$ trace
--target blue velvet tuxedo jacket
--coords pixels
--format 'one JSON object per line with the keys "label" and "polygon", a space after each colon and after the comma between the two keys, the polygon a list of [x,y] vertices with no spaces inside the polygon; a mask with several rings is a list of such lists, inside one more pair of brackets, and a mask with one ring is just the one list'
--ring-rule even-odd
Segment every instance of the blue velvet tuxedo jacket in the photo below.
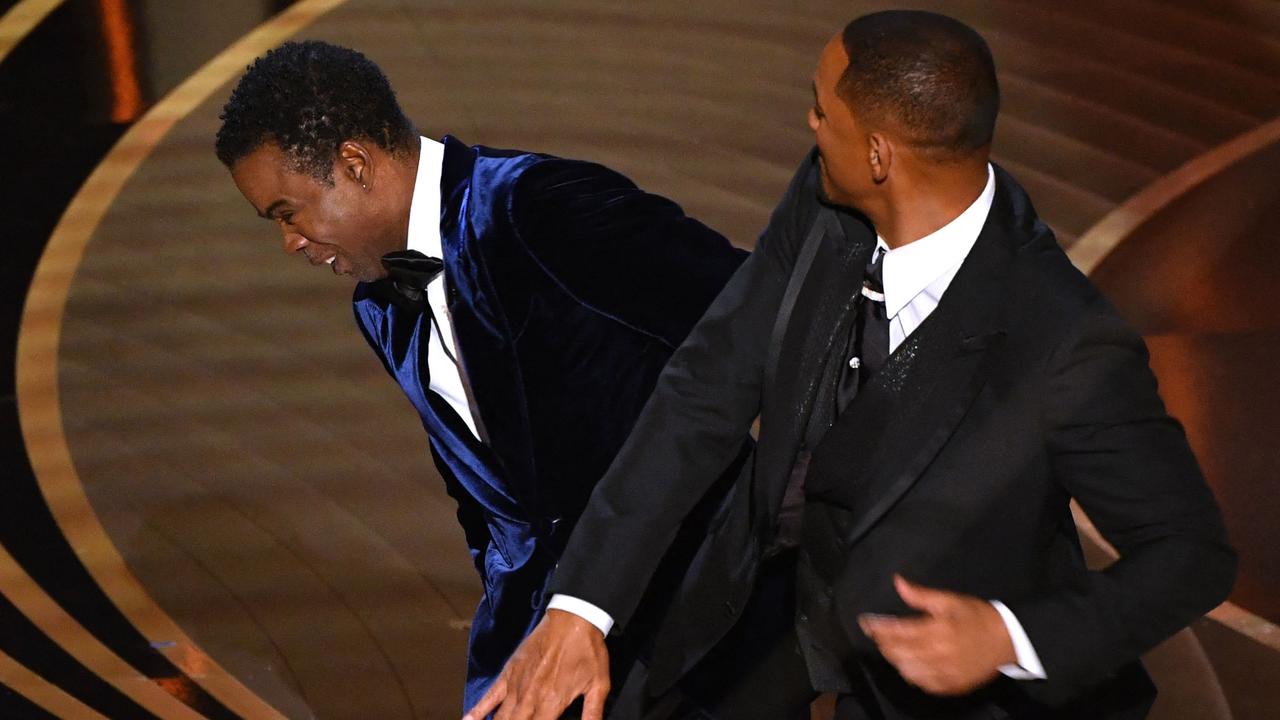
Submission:
{"label": "blue velvet tuxedo jacket", "polygon": [[467,145],[445,137],[440,226],[449,306],[462,368],[487,437],[480,443],[444,399],[429,389],[427,346],[432,333],[429,313],[402,302],[388,282],[360,283],[354,293],[354,313],[364,336],[420,414],[435,462],[452,496],[485,591],[472,625],[465,704],[475,703],[541,614],[546,598],[544,586],[589,495],[629,433],[664,364],[746,256],[668,199],[644,192],[622,175],[596,164],[536,154]]}

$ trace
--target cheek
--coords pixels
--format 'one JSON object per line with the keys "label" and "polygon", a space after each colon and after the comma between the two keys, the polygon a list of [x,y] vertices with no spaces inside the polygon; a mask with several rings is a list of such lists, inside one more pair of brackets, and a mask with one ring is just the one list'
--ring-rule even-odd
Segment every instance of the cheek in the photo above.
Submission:
{"label": "cheek", "polygon": [[354,224],[346,214],[340,211],[339,206],[333,203],[322,203],[314,208],[307,220],[307,227],[314,235],[313,240],[338,247],[345,252],[351,239],[351,228]]}
{"label": "cheek", "polygon": [[857,195],[858,182],[849,158],[834,151],[831,155],[827,155],[822,179],[825,192],[830,199],[846,204],[850,203],[853,197]]}
{"label": "cheek", "polygon": [[332,198],[323,211],[321,216],[330,235],[329,242],[333,243],[349,254],[357,254],[361,252],[361,247],[367,240],[367,231],[368,223],[360,211],[360,203],[362,199],[343,194]]}

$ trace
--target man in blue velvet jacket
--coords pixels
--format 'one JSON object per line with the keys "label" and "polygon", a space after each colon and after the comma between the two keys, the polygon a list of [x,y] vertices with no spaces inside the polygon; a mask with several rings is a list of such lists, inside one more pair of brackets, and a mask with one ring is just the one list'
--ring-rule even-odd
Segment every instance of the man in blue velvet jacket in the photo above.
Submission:
{"label": "man in blue velvet jacket", "polygon": [[259,58],[242,78],[223,111],[216,152],[259,215],[280,224],[285,250],[357,280],[353,305],[360,330],[421,415],[433,457],[457,508],[485,592],[472,626],[465,704],[472,706],[546,607],[544,586],[592,489],[625,439],[667,360],[746,255],[666,199],[642,191],[625,177],[600,165],[536,154],[469,146],[447,135],[441,142],[421,137],[405,117],[388,82],[376,65],[355,51],[318,42],[290,43]]}

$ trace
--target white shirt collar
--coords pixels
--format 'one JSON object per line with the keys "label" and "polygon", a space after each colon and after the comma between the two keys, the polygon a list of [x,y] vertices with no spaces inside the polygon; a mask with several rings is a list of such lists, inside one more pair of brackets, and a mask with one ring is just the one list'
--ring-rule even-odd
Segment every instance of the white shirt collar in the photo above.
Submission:
{"label": "white shirt collar", "polygon": [[938,279],[953,273],[968,255],[984,225],[994,200],[995,180],[993,168],[988,164],[988,179],[985,187],[976,200],[962,213],[946,225],[931,234],[890,251],[882,238],[877,238],[877,246],[886,251],[883,268],[883,279],[887,317],[893,318]]}
{"label": "white shirt collar", "polygon": [[415,250],[431,257],[443,258],[440,230],[441,194],[440,184],[443,166],[444,144],[422,136],[419,160],[411,204],[408,228],[407,249]]}

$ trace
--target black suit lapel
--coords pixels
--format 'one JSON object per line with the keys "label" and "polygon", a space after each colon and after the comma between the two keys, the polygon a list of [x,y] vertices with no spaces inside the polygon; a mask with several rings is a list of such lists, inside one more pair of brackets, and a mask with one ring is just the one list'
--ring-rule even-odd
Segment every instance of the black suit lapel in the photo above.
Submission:
{"label": "black suit lapel", "polygon": [[836,324],[848,298],[860,282],[862,269],[874,245],[874,236],[864,224],[848,228],[835,210],[823,206],[819,211],[798,259],[773,328],[765,380],[757,475],[767,480],[758,487],[765,493],[764,507],[775,508],[779,502],[811,412],[828,347]]}
{"label": "black suit lapel", "polygon": [[867,531],[915,484],[955,430],[984,385],[1006,335],[1003,308],[1008,297],[1009,269],[1015,246],[1026,236],[1016,230],[1015,198],[1011,197],[1009,186],[997,172],[997,191],[989,217],[975,244],[936,309],[898,349],[878,375],[872,379],[815,452],[806,486],[808,497],[848,509],[841,535],[850,544]]}

